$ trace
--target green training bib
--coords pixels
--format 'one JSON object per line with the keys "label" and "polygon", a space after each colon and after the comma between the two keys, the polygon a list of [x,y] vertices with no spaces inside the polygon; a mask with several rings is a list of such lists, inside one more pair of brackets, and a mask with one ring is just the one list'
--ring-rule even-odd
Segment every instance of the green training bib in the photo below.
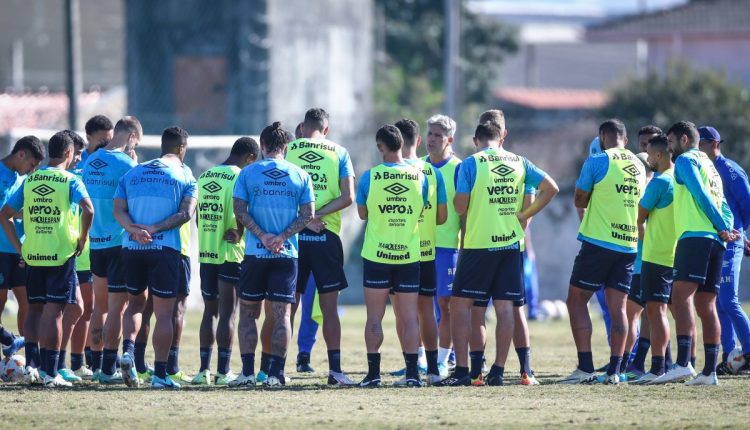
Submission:
{"label": "green training bib", "polygon": [[[668,267],[672,267],[674,262],[675,250],[677,238],[674,222],[674,199],[669,205],[663,208],[655,208],[649,213],[643,241],[642,256],[642,260],[648,262]],[[669,177],[673,182],[674,173],[671,168],[661,174]]]}
{"label": "green training bib", "polygon": [[233,210],[233,188],[241,170],[238,166],[218,165],[201,174],[197,182],[199,193],[197,206],[199,259],[200,263],[220,264],[227,262],[241,262],[244,256],[244,238],[239,244],[232,244],[223,239],[227,230],[237,228],[236,220]]}
{"label": "green training bib", "polygon": [[[75,262],[75,271],[90,271],[90,242],[91,241],[87,240],[83,249],[80,255],[76,257]],[[82,219],[82,211],[80,207],[76,204],[72,203],[74,205],[76,217],[78,220],[78,229],[77,238],[80,234],[81,225]],[[82,177],[79,169],[78,173],[73,173],[77,178],[82,181]]]}
{"label": "green training bib", "polygon": [[420,246],[421,257],[420,261],[427,262],[435,260],[435,250],[437,226],[437,179],[434,166],[420,159],[414,159],[412,160],[404,160],[409,164],[419,169],[427,179],[429,189],[428,198],[428,202],[419,218]]}
{"label": "green training bib", "polygon": [[[674,220],[677,238],[681,237],[685,232],[703,232],[716,233],[716,229],[707,216],[696,202],[692,195],[684,184],[679,184],[675,180],[674,187],[675,191],[674,202]],[[705,153],[697,150],[691,152],[695,157],[699,163],[700,179],[703,186],[708,192],[712,202],[720,213],[724,197],[723,190],[723,184],[720,176],[714,165]]]}
{"label": "green training bib", "polygon": [[[457,213],[453,202],[455,195],[455,175],[457,168],[461,162],[454,154],[444,165],[438,168],[444,181],[446,191],[447,203],[447,218],[445,223],[437,226],[436,239],[436,246],[442,248],[459,249],[460,227],[460,218]],[[428,160],[427,156],[424,160]]]}

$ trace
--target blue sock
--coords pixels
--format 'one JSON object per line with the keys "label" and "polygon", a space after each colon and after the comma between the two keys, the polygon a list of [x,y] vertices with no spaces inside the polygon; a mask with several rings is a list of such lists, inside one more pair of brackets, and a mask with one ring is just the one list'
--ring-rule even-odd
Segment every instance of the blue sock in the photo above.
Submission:
{"label": "blue sock", "polygon": [[97,371],[102,369],[103,359],[103,351],[98,351],[92,350],[92,359],[91,370],[93,371]]}
{"label": "blue sock", "polygon": [[[340,356],[340,350],[328,350],[329,371],[341,373]],[[436,355],[435,358],[436,361]]]}
{"label": "blue sock", "polygon": [[168,359],[167,364],[167,370],[168,374],[173,375],[180,371],[179,364],[179,347],[172,346],[169,351]]}
{"label": "blue sock", "polygon": [[145,359],[146,343],[134,343],[134,356],[136,369],[138,373],[145,373],[148,369]]}
{"label": "blue sock", "polygon": [[[431,350],[433,351],[426,350],[425,355],[427,363],[427,369],[428,367],[427,373],[434,375],[439,375],[438,360],[438,350]],[[340,361],[339,363],[339,369],[340,367]],[[329,360],[330,362],[330,357]]]}
{"label": "blue sock", "polygon": [[241,354],[242,368],[242,374],[245,376],[249,376],[254,374],[254,365],[255,353],[248,353],[246,354]]}
{"label": "blue sock", "polygon": [[488,379],[491,376],[498,376],[503,377],[504,373],[504,367],[497,366],[493,364],[490,369],[487,375]]}
{"label": "blue sock", "polygon": [[284,367],[284,357],[279,356],[275,355],[270,355],[269,360],[269,371],[268,375],[276,377],[282,380],[282,378]]}
{"label": "blue sock", "polygon": [[419,379],[418,360],[418,353],[404,353],[404,357],[406,370],[405,375],[407,379]]}
{"label": "blue sock", "polygon": [[107,375],[111,376],[115,373],[116,367],[116,362],[118,350],[116,349],[103,349],[103,355],[102,372]]}
{"label": "blue sock", "polygon": [[695,358],[694,356],[690,358],[690,362],[693,368],[695,368],[696,364],[696,356]]}
{"label": "blue sock", "polygon": [[651,368],[649,372],[653,374],[658,376],[662,375],[665,371],[665,358],[658,356],[652,356],[651,363]]}
{"label": "blue sock", "polygon": [[58,359],[59,361],[60,351],[46,350],[47,367],[46,371],[48,376],[52,377],[56,377],[58,373],[57,374]]}
{"label": "blue sock", "polygon": [[479,377],[482,371],[482,364],[484,357],[484,350],[478,351],[472,351],[469,353],[470,357],[470,375],[473,380]]}
{"label": "blue sock", "polygon": [[532,374],[530,363],[530,347],[522,347],[520,348],[515,348],[519,360],[520,368],[520,372],[528,375]]}
{"label": "blue sock", "polygon": [[154,376],[155,376],[162,379],[166,379],[167,375],[167,362],[154,361]]}
{"label": "blue sock", "polygon": [[217,373],[225,375],[229,373],[230,367],[229,365],[232,352],[232,348],[223,348],[219,347],[218,350],[218,358]]}
{"label": "blue sock", "polygon": [[27,365],[33,368],[40,368],[40,356],[39,346],[37,342],[26,341],[24,345],[25,352],[25,356],[27,361]]}
{"label": "blue sock", "polygon": [[267,374],[267,375],[270,374],[269,366],[270,354],[269,354],[262,352],[261,354],[260,371],[261,371]]}
{"label": "blue sock", "polygon": [[2,327],[0,327],[0,344],[7,346],[11,345],[15,338],[13,334]]}
{"label": "blue sock", "polygon": [[578,352],[578,369],[585,372],[589,373],[593,373],[595,370],[593,363],[593,357],[592,352]]}
{"label": "blue sock", "polygon": [[677,335],[678,348],[677,361],[676,361],[679,366],[686,367],[690,361],[690,355],[692,344],[692,337],[689,335]]}
{"label": "blue sock", "polygon": [[84,354],[86,366],[90,367],[91,368],[93,364],[93,360],[92,351],[90,347],[86,346],[84,350]]}
{"label": "blue sock", "polygon": [[620,368],[623,358],[622,356],[611,356],[610,358],[610,362],[607,371],[607,375],[609,376],[610,375],[619,374]]}
{"label": "blue sock", "polygon": [[380,369],[381,357],[380,353],[367,353],[367,357],[368,369],[367,377],[375,378],[376,377],[380,377]]}
{"label": "blue sock", "polygon": [[135,344],[133,340],[128,339],[124,339],[122,344],[123,350],[123,354],[128,353],[134,361],[134,358]]}
{"label": "blue sock", "polygon": [[645,366],[645,362],[646,356],[650,348],[650,339],[641,337],[639,338],[636,352],[635,358],[631,363],[634,368],[644,373]]}
{"label": "blue sock", "polygon": [[206,347],[201,347],[199,351],[200,363],[200,367],[199,372],[210,369],[210,361],[212,353],[212,348],[210,347],[204,348]]}
{"label": "blue sock", "polygon": [[41,346],[39,350],[39,354],[41,369],[42,371],[47,372],[47,367],[48,363],[47,358],[47,352],[46,348],[41,348]]}
{"label": "blue sock", "polygon": [[704,344],[705,358],[705,362],[702,374],[706,376],[710,375],[711,373],[715,372],[716,368],[719,351],[719,344]]}
{"label": "blue sock", "polygon": [[665,371],[673,366],[673,359],[671,351],[671,342],[669,341],[668,340],[667,344],[664,357],[665,361],[664,366],[665,364]]}
{"label": "blue sock", "polygon": [[71,353],[70,356],[71,369],[72,371],[76,371],[83,367],[84,361],[84,354]]}
{"label": "blue sock", "polygon": [[57,366],[56,370],[58,371],[66,367],[65,365],[66,359],[66,354],[67,354],[65,350],[60,350],[59,353],[59,358],[57,362]]}

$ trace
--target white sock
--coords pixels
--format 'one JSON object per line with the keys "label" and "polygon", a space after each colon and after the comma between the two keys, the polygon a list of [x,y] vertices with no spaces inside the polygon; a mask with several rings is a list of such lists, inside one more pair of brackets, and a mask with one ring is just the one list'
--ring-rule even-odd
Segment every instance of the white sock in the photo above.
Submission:
{"label": "white sock", "polygon": [[438,347],[438,364],[446,364],[450,355],[451,349],[452,348],[446,348]]}
{"label": "white sock", "polygon": [[419,347],[418,350],[418,365],[421,367],[427,367],[427,364],[424,347]]}

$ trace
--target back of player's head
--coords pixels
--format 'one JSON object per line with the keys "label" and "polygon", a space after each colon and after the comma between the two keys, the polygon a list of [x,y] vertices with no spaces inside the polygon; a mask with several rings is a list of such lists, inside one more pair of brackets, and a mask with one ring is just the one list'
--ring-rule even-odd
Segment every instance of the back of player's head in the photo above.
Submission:
{"label": "back of player's head", "polygon": [[325,110],[321,108],[311,108],[306,112],[304,120],[304,126],[307,132],[309,133],[313,131],[323,132],[328,125],[329,118],[329,114]]}
{"label": "back of player's head", "polygon": [[694,123],[687,121],[679,121],[671,126],[667,131],[667,135],[673,134],[678,142],[683,136],[687,136],[688,143],[692,146],[697,145],[700,139],[699,133]]}
{"label": "back of player's head", "polygon": [[85,131],[87,135],[92,135],[99,131],[108,131],[113,130],[114,126],[109,118],[103,115],[95,115],[86,122],[85,127]]}
{"label": "back of player's head", "polygon": [[599,134],[615,139],[621,139],[625,138],[627,133],[626,128],[623,122],[619,119],[613,118],[605,121],[600,125],[599,130]]}
{"label": "back of player's head", "polygon": [[179,154],[183,146],[187,145],[188,134],[185,130],[178,126],[172,126],[163,130],[161,138],[161,149],[162,155],[167,154]]}
{"label": "back of player's head", "polygon": [[73,140],[74,148],[77,150],[81,149],[85,147],[86,143],[82,137],[77,133],[71,130],[62,130],[62,133],[66,133]]}
{"label": "back of player's head", "polygon": [[143,134],[143,130],[141,125],[138,119],[132,116],[125,116],[116,123],[114,127],[114,135],[125,134],[129,135],[134,134],[140,138]]}
{"label": "back of player's head", "polygon": [[23,151],[37,160],[40,161],[44,159],[46,155],[46,150],[41,140],[35,136],[31,135],[27,135],[19,139],[14,145],[11,154],[15,154],[21,151]]}
{"label": "back of player's head", "polygon": [[293,136],[287,131],[282,128],[282,122],[277,121],[264,128],[260,135],[260,143],[266,153],[274,154],[283,150],[285,145],[286,145],[293,140]]}
{"label": "back of player's head", "polygon": [[389,152],[397,152],[403,147],[403,138],[399,129],[395,126],[387,124],[381,127],[376,134],[376,142],[382,144]]}
{"label": "back of player's head", "polygon": [[400,131],[403,141],[403,146],[407,147],[411,147],[415,145],[420,135],[420,128],[418,123],[413,120],[404,118],[400,120],[394,124],[396,128]]}
{"label": "back of player's head", "polygon": [[477,140],[482,142],[497,141],[502,138],[503,130],[497,125],[493,122],[488,121],[479,124],[476,128],[474,136]]}
{"label": "back of player's head", "polygon": [[653,150],[657,152],[663,152],[667,153],[671,152],[670,149],[667,137],[663,134],[659,134],[648,140],[648,146]]}
{"label": "back of player's head", "polygon": [[295,129],[294,134],[295,139],[299,139],[304,137],[303,129],[304,123],[305,122],[302,122],[298,124]]}
{"label": "back of player's head", "polygon": [[503,111],[498,109],[491,109],[482,113],[479,118],[479,123],[483,123],[490,122],[498,126],[501,130],[505,130],[505,117]]}
{"label": "back of player's head", "polygon": [[253,138],[249,137],[239,137],[234,143],[231,149],[230,155],[236,157],[242,157],[253,156],[254,158],[258,158],[260,152],[260,148],[258,143]]}
{"label": "back of player's head", "polygon": [[647,135],[653,135],[651,134],[659,135],[663,134],[663,131],[658,127],[654,125],[646,125],[639,129],[638,134],[638,136]]}
{"label": "back of player's head", "polygon": [[61,158],[65,157],[65,152],[72,149],[74,145],[73,140],[69,134],[64,131],[56,132],[49,140],[48,145],[49,158]]}
{"label": "back of player's head", "polygon": [[428,117],[427,123],[428,127],[431,126],[436,125],[443,129],[443,130],[448,137],[454,137],[456,130],[456,122],[451,118],[445,115],[439,114],[431,116],[429,119]]}

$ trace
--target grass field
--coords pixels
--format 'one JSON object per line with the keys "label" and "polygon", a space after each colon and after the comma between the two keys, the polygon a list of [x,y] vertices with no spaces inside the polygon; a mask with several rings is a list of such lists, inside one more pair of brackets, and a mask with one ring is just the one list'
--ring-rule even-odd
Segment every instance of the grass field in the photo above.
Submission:
{"label": "grass field", "polygon": [[[159,392],[146,389],[106,388],[86,383],[68,390],[53,390],[0,383],[0,399],[3,405],[0,421],[4,428],[177,428],[185,429],[296,428],[419,428],[596,427],[699,428],[708,427],[745,428],[749,426],[748,415],[750,379],[742,377],[722,378],[718,387],[689,387],[674,385],[654,387],[622,386],[562,386],[551,383],[572,371],[575,365],[575,353],[567,321],[531,323],[533,365],[542,385],[535,387],[518,386],[516,356],[512,351],[506,369],[506,387],[433,388],[413,389],[386,387],[376,390],[329,388],[325,386],[326,359],[325,346],[321,338],[313,352],[312,365],[319,373],[304,377],[293,372],[297,344],[290,350],[286,373],[293,378],[291,385],[280,389],[227,389],[186,387],[178,392]],[[347,307],[342,318],[343,331],[342,366],[356,380],[361,379],[366,371],[363,331],[365,314],[363,307]],[[197,328],[201,316],[194,312],[188,314],[181,352],[181,367],[191,373],[197,371],[199,362]],[[400,368],[404,364],[396,341],[392,314],[388,314],[382,362],[384,370]],[[602,323],[598,318],[595,322],[595,362],[600,365],[609,360]],[[235,371],[240,370],[238,349],[235,345],[232,366]],[[487,357],[494,357],[494,343],[488,342]],[[702,366],[702,353],[699,349],[698,368]],[[385,382],[388,386],[395,378],[387,377]],[[488,333],[493,333],[494,325],[489,324]],[[4,323],[12,324],[10,317]]]}

